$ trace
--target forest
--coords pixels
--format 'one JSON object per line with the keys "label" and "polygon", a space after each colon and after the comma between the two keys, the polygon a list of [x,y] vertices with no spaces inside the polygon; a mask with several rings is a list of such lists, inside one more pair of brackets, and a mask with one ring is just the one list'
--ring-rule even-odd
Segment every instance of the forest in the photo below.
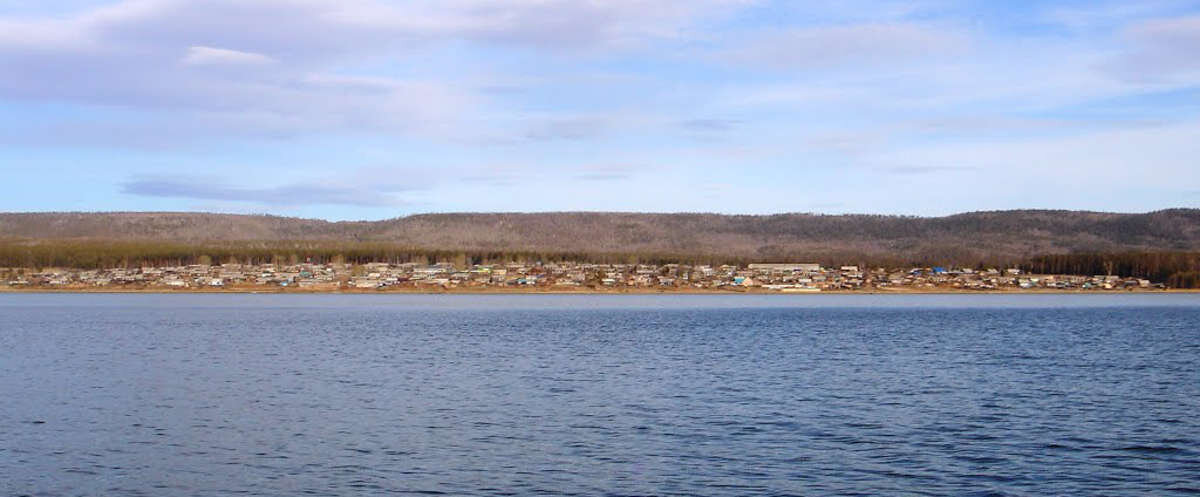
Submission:
{"label": "forest", "polygon": [[1045,274],[1102,275],[1114,275],[1143,278],[1159,283],[1164,283],[1173,288],[1200,288],[1200,252],[1128,252],[1111,254],[1096,253],[1088,254],[1059,254],[1034,257],[1018,265],[1027,272]]}
{"label": "forest", "polygon": [[747,258],[663,253],[616,253],[515,250],[463,250],[422,248],[374,242],[293,241],[200,243],[195,244],[143,241],[122,242],[85,240],[17,241],[0,241],[0,267],[42,268],[51,267],[90,269],[100,268],[232,263],[249,264],[345,263],[360,264],[375,262],[428,264],[447,262],[460,266],[517,262],[563,262],[567,261],[618,264],[747,264]]}
{"label": "forest", "polygon": [[241,251],[285,244],[279,240],[299,240],[324,247],[346,245],[354,251],[452,250],[484,254],[492,252],[554,254],[700,254],[749,260],[888,261],[897,264],[1004,264],[1046,254],[1200,251],[1200,209],[1171,209],[1140,214],[1034,210],[976,212],[937,217],[808,214],[732,215],[706,213],[615,213],[593,212],[420,214],[378,221],[331,221],[273,216],[191,213],[0,213],[0,239],[38,241],[105,240],[206,247],[210,251],[232,246]]}

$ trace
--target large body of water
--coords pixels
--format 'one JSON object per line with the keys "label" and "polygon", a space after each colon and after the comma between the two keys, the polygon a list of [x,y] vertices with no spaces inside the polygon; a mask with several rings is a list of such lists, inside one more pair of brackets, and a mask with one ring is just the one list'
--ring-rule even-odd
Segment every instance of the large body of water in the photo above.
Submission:
{"label": "large body of water", "polygon": [[409,495],[1179,495],[1200,493],[1200,295],[1045,296],[501,296],[59,295],[0,295],[0,495]]}

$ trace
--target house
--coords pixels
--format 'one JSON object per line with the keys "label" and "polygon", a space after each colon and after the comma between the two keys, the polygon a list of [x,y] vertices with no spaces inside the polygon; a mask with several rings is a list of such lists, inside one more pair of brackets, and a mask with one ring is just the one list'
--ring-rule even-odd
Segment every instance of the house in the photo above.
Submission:
{"label": "house", "polygon": [[793,273],[800,272],[804,273],[819,272],[821,269],[820,265],[815,263],[754,263],[748,265],[748,269],[755,272],[776,273]]}

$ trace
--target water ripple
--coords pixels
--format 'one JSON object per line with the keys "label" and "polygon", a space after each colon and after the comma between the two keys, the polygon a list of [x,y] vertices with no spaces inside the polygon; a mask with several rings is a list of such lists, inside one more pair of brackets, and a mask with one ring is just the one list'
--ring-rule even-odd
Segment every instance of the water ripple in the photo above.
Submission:
{"label": "water ripple", "polygon": [[834,305],[774,306],[779,299],[722,301],[710,308],[682,300],[623,306],[577,299],[578,306],[531,304],[532,300],[431,300],[423,295],[375,301],[247,296],[170,298],[104,297],[82,303],[72,296],[42,296],[35,306],[0,306],[0,495],[584,495],[588,496],[881,495],[1198,495],[1200,486],[1200,303],[1173,297],[1169,306],[995,306],[985,298],[881,308]]}

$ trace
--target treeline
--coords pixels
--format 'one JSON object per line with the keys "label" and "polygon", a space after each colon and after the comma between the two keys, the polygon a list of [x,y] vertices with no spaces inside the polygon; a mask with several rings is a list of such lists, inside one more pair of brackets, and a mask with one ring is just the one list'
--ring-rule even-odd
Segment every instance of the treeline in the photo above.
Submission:
{"label": "treeline", "polygon": [[374,262],[432,264],[446,261],[460,267],[478,264],[556,262],[586,262],[606,264],[630,264],[743,265],[753,262],[818,262],[826,266],[849,265],[890,268],[944,266],[972,267],[976,269],[1014,267],[1037,274],[1108,275],[1143,278],[1177,288],[1200,288],[1200,252],[1139,252],[1042,255],[1023,260],[984,259],[966,260],[963,254],[938,254],[951,257],[941,261],[931,253],[921,257],[879,257],[861,252],[833,251],[752,257],[656,252],[604,252],[505,250],[454,250],[422,248],[375,242],[290,241],[201,243],[197,244],[133,241],[7,240],[0,242],[0,267],[98,269],[102,268],[236,263],[245,264],[347,263],[362,264]]}
{"label": "treeline", "polygon": [[453,250],[403,246],[394,244],[367,242],[276,241],[272,242],[232,242],[193,244],[155,242],[65,241],[45,241],[0,241],[0,267],[99,269],[103,268],[235,263],[253,265],[259,264],[336,263],[364,264],[373,262],[430,264],[446,262],[460,266],[520,262],[590,262],[606,264],[662,264],[677,263],[695,265],[747,264],[746,258],[705,255],[642,252],[635,253],[511,250]]}
{"label": "treeline", "polygon": [[755,256],[656,251],[555,251],[508,249],[438,249],[380,242],[297,241],[257,241],[178,243],[149,241],[61,240],[0,240],[0,267],[97,269],[102,268],[236,263],[245,264],[347,263],[362,264],[374,262],[431,264],[441,262],[454,263],[458,266],[518,262],[586,262],[604,264],[629,264],[744,265],[755,262],[815,262],[826,266],[857,265],[864,267],[909,267],[946,266],[983,268],[990,267],[1011,267],[1018,262],[995,258],[981,259],[956,252],[928,252],[910,256],[881,256],[853,250],[826,250],[779,252],[764,250]]}
{"label": "treeline", "polygon": [[800,262],[819,263],[827,267],[846,265],[857,265],[861,267],[907,268],[912,267],[933,267],[937,266],[978,269],[1018,267],[1025,259],[989,254],[984,252],[961,247],[939,247],[915,250],[907,249],[897,253],[882,254],[860,250],[845,249],[779,250],[775,247],[768,246],[760,249],[755,257],[745,258],[753,262],[781,263]]}
{"label": "treeline", "polygon": [[1061,254],[1037,256],[1020,265],[1023,270],[1031,273],[1089,275],[1114,275],[1125,277],[1143,278],[1175,288],[1200,288],[1200,252],[1127,252],[1112,254]]}

